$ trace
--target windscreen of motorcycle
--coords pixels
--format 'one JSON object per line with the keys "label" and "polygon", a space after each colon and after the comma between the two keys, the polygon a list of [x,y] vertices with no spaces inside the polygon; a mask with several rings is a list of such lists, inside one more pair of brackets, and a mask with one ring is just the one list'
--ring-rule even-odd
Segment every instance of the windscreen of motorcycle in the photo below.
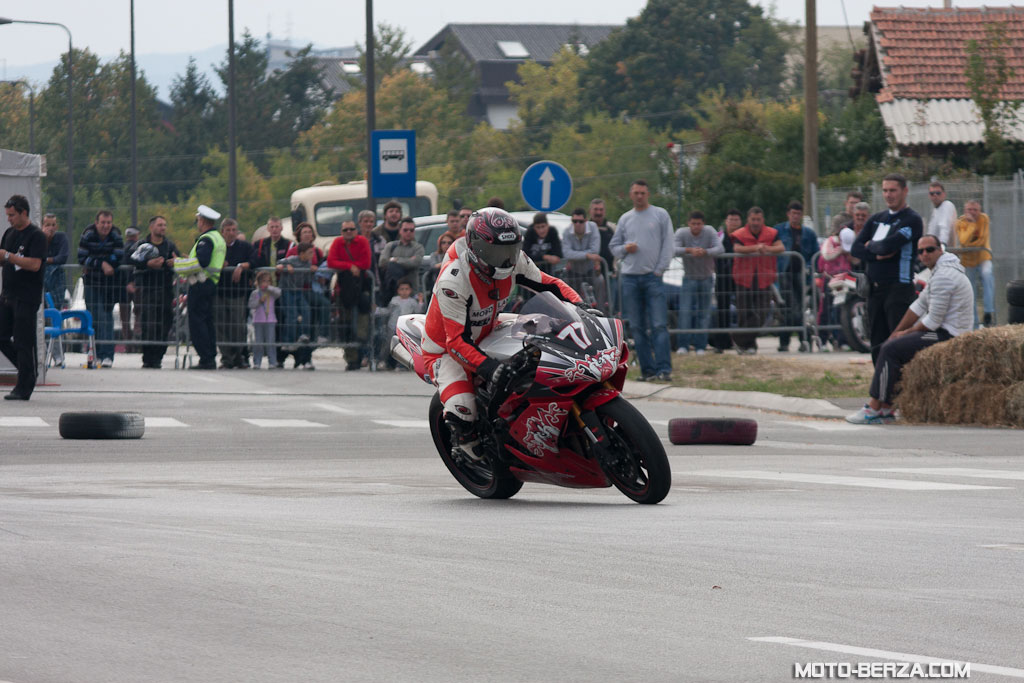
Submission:
{"label": "windscreen of motorcycle", "polygon": [[528,340],[543,351],[536,378],[543,384],[558,386],[582,382],[598,382],[609,378],[617,369],[620,358],[620,350],[612,321],[590,315],[582,315],[579,309],[563,302],[549,292],[544,292],[529,300],[524,306],[510,333],[510,338]]}

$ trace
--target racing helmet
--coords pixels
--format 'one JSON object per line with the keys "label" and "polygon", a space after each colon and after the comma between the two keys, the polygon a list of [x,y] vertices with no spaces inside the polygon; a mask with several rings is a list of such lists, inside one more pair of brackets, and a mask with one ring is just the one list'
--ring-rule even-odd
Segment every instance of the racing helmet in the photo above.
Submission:
{"label": "racing helmet", "polygon": [[140,243],[131,255],[131,259],[138,263],[144,263],[152,259],[160,256],[158,248],[153,244],[148,242]]}
{"label": "racing helmet", "polygon": [[493,279],[504,279],[510,277],[519,259],[523,240],[519,224],[510,214],[503,210],[489,207],[472,213],[466,229],[467,258],[475,270]]}

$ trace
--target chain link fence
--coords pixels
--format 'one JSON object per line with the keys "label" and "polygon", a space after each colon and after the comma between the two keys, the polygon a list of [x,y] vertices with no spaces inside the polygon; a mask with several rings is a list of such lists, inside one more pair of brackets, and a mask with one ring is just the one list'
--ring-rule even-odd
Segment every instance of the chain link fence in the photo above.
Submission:
{"label": "chain link fence", "polygon": [[[947,198],[956,206],[958,216],[962,214],[966,201],[976,200],[981,202],[982,211],[990,217],[991,248],[996,286],[997,321],[1007,321],[1007,306],[1004,294],[1006,284],[1012,280],[1021,279],[1024,261],[1024,170],[1008,178],[993,178],[988,176],[966,180],[939,180],[945,189]],[[869,186],[834,188],[814,188],[814,221],[820,235],[825,236],[831,223],[831,217],[843,210],[847,193],[852,190],[860,190],[875,212],[886,209],[881,190],[881,180]],[[928,193],[928,182],[912,182],[909,187],[908,204],[921,215],[926,227],[933,208]],[[982,292],[977,292],[979,303]]]}

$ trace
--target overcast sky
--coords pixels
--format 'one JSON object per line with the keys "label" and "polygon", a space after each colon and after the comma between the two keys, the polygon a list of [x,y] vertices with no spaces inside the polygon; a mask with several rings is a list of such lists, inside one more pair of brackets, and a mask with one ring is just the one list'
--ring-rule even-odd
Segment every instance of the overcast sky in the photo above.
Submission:
{"label": "overcast sky", "polygon": [[[448,23],[622,23],[642,10],[646,0],[617,0],[611,3],[588,0],[519,0],[497,3],[474,0],[375,0],[374,19],[402,26],[416,48]],[[362,39],[365,29],[364,2],[357,0],[236,0],[235,5],[236,36],[245,28],[261,38],[269,31],[277,38],[291,37],[296,44],[314,43],[318,48],[351,45]],[[136,54],[199,52],[227,42],[227,0],[137,0],[136,5]],[[0,16],[16,19],[62,22],[72,31],[75,47],[86,47],[104,58],[130,48],[129,0],[44,0],[33,3],[0,2]],[[18,66],[55,62],[66,48],[66,34],[53,26],[0,25],[0,78],[18,78]],[[818,0],[818,25],[844,25],[843,3],[849,23],[858,27],[867,19],[872,5],[942,7],[942,0]],[[756,0],[780,18],[803,24],[805,0]],[[955,0],[956,7],[1000,4],[999,0]]]}

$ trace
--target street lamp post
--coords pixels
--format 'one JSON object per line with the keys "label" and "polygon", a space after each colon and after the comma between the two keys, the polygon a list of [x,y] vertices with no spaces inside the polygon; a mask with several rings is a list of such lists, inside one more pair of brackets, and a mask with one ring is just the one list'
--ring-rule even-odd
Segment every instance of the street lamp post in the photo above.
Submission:
{"label": "street lamp post", "polygon": [[0,82],[15,85],[23,85],[30,91],[29,108],[29,152],[35,154],[34,135],[34,89],[28,81],[24,80],[5,80]]}
{"label": "street lamp post", "polygon": [[20,20],[0,17],[0,25],[9,24],[23,24],[57,26],[64,30],[68,36],[68,77],[67,98],[68,102],[67,127],[68,184],[67,213],[67,223],[66,230],[69,236],[73,235],[73,219],[74,199],[73,190],[74,186],[73,175],[74,150],[73,145],[73,54],[72,35],[67,26],[58,22]]}

